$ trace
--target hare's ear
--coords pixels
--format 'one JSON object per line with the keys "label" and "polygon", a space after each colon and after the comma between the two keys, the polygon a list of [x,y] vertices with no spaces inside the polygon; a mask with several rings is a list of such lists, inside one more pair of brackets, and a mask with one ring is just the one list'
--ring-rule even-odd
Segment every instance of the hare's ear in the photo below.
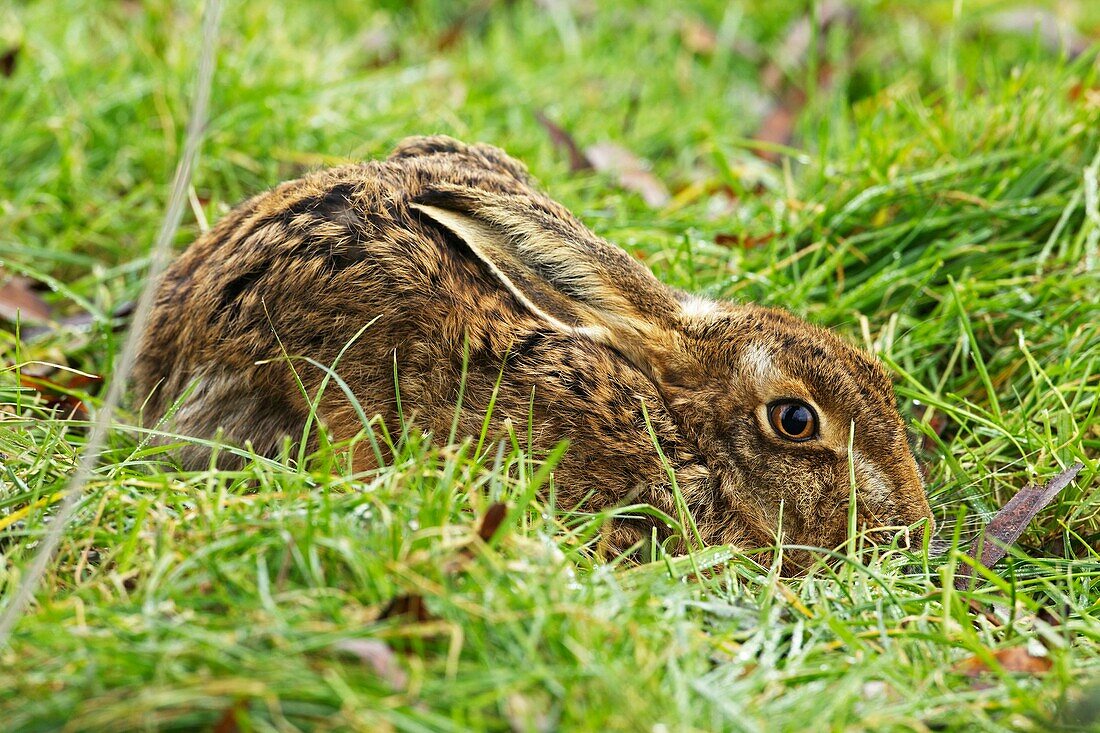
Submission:
{"label": "hare's ear", "polygon": [[467,188],[437,188],[418,197],[411,206],[457,236],[531,312],[557,330],[587,337],[615,348],[645,369],[659,353],[667,353],[681,306],[669,289],[621,249],[602,240],[577,221],[566,209],[548,199],[486,192]]}

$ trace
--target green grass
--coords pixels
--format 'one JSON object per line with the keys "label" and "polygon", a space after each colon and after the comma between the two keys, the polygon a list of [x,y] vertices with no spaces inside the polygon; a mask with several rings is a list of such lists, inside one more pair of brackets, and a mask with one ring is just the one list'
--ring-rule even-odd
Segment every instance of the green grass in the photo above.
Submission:
{"label": "green grass", "polygon": [[[594,551],[601,517],[566,514],[532,489],[539,463],[509,444],[445,446],[410,436],[378,474],[345,477],[325,452],[302,464],[256,460],[239,472],[178,473],[160,449],[145,448],[125,411],[33,603],[0,653],[0,710],[7,730],[449,730],[1049,730],[1055,722],[1097,730],[1100,689],[1100,199],[1100,81],[1095,50],[1072,59],[1034,33],[995,30],[1007,2],[857,2],[855,20],[814,38],[820,60],[786,68],[809,99],[798,120],[797,156],[766,165],[747,146],[767,108],[759,69],[783,50],[787,24],[806,10],[800,3],[704,2],[672,12],[628,3],[319,3],[255,1],[226,6],[209,124],[179,247],[226,210],[244,197],[316,166],[382,155],[405,134],[440,132],[499,145],[526,161],[545,187],[602,235],[631,249],[665,281],[709,294],[788,307],[875,349],[890,365],[921,444],[941,536],[967,538],[1019,488],[1083,460],[1082,476],[1036,519],[1007,560],[966,594],[951,590],[959,553],[928,559],[886,547],[858,553],[803,580],[784,580],[733,547],[638,563]],[[8,600],[21,580],[86,439],[86,425],[54,414],[35,391],[19,386],[19,364],[53,362],[108,377],[121,342],[109,314],[139,293],[183,138],[199,45],[200,3],[0,3],[0,49],[21,45],[14,73],[0,82],[0,261],[50,286],[46,298],[60,315],[92,314],[91,333],[64,328],[24,339],[5,329],[0,342],[0,593]],[[656,212],[605,174],[573,173],[534,115],[542,110],[585,145],[612,139],[648,159],[673,192],[673,204]],[[1042,675],[996,670],[976,680],[960,672],[960,661],[1023,645],[1050,660]],[[1100,6],[1086,1],[1053,3],[1085,37],[1100,38]],[[680,29],[690,20],[718,29],[718,49],[702,54],[686,47]],[[423,596],[432,620],[379,617],[398,594]],[[489,545],[475,538],[479,520],[495,500],[509,502],[508,520]],[[342,645],[364,639],[383,641],[396,656],[361,659]],[[720,244],[732,233],[768,240],[754,247]],[[467,546],[473,559],[450,571]],[[406,677],[375,666],[392,661]]]}

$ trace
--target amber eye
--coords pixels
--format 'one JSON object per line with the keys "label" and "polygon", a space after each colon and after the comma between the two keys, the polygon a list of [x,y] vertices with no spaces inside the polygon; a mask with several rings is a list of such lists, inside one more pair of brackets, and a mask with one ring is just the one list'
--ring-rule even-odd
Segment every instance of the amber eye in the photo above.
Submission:
{"label": "amber eye", "polygon": [[814,438],[817,433],[817,417],[812,407],[802,402],[794,400],[786,400],[773,403],[768,407],[769,422],[778,435],[783,438],[796,442],[803,442]]}

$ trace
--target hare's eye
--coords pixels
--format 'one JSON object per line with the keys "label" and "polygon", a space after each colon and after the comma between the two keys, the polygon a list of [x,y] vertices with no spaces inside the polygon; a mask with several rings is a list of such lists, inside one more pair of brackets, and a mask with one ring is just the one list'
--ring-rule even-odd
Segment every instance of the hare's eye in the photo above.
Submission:
{"label": "hare's eye", "polygon": [[769,422],[779,436],[795,442],[802,442],[815,438],[817,431],[817,417],[812,407],[802,402],[794,400],[786,400],[772,403],[768,408]]}

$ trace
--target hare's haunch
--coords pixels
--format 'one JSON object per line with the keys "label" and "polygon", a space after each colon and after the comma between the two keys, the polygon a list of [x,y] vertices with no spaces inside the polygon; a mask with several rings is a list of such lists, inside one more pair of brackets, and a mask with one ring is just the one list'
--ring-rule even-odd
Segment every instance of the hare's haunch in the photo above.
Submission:
{"label": "hare's haunch", "polygon": [[[704,299],[668,288],[622,250],[602,240],[536,187],[522,165],[495,148],[430,137],[408,139],[386,160],[324,171],[281,185],[238,206],[176,260],[162,281],[137,368],[136,391],[147,421],[179,434],[223,440],[272,455],[288,436],[300,439],[308,409],[297,379],[315,396],[331,364],[368,415],[379,414],[391,431],[399,430],[394,378],[396,368],[405,420],[438,436],[449,435],[464,378],[458,435],[478,435],[495,389],[492,427],[502,432],[507,418],[525,438],[529,422],[537,452],[571,441],[555,473],[558,504],[595,510],[643,501],[676,517],[669,477],[649,433],[652,429],[705,541],[755,547],[774,545],[779,524],[786,543],[832,548],[847,537],[851,466],[855,473],[858,522],[867,529],[932,521],[889,378],[876,360],[832,334],[783,311]],[[334,440],[350,439],[364,429],[356,407],[330,379],[317,413]],[[618,521],[610,538],[620,547],[651,533],[649,520]],[[180,451],[186,467],[206,466],[210,454],[197,443]],[[356,467],[373,458],[358,450]]]}

